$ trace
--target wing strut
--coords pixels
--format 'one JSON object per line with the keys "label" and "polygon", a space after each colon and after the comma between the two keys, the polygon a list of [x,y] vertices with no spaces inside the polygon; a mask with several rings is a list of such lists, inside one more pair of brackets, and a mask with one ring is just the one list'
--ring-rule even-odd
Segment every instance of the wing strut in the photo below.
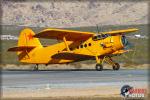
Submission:
{"label": "wing strut", "polygon": [[67,44],[65,36],[64,35],[63,40],[67,49],[67,51],[70,51],[68,44]]}

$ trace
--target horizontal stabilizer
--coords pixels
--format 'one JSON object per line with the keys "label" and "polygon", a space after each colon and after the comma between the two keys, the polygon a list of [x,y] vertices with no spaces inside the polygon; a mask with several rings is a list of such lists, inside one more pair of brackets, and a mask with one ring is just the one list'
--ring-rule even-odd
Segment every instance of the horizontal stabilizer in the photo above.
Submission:
{"label": "horizontal stabilizer", "polygon": [[14,52],[25,51],[29,51],[33,49],[34,48],[36,47],[34,46],[19,46],[17,47],[13,47],[8,49],[8,51]]}

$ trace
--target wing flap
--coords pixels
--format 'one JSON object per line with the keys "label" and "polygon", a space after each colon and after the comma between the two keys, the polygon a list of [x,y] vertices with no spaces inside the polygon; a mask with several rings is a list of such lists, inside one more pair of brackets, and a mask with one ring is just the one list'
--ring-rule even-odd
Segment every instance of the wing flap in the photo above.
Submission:
{"label": "wing flap", "polygon": [[8,51],[14,52],[25,51],[29,51],[33,49],[34,48],[36,47],[34,46],[20,46],[18,47],[13,47],[8,49]]}
{"label": "wing flap", "polygon": [[95,34],[91,32],[86,32],[76,31],[70,30],[56,29],[46,29],[42,31],[35,35],[34,36],[34,37],[41,38],[54,39],[63,40],[64,35],[66,39],[68,41],[86,40]]}

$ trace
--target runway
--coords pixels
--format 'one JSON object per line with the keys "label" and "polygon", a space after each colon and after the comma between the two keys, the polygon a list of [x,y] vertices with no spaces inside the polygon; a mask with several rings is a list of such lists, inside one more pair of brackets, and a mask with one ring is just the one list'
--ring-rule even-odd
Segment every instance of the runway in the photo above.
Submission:
{"label": "runway", "polygon": [[133,70],[121,69],[123,70],[115,71],[111,70],[97,71],[92,70],[86,71],[75,71],[69,70],[71,71],[66,70],[62,70],[46,71],[2,71],[2,88],[3,90],[12,89],[32,89],[51,88],[83,88],[101,86],[120,86],[120,87],[126,84],[134,85],[140,85],[140,86],[149,84],[148,83],[148,70]]}

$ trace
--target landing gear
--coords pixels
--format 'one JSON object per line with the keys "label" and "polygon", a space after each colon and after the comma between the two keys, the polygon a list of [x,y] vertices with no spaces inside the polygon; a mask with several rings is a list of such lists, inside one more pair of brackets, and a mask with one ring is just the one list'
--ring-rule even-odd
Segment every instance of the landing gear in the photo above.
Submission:
{"label": "landing gear", "polygon": [[119,70],[120,66],[119,63],[114,62],[111,57],[108,56],[104,58],[107,58],[105,60],[108,64],[112,65],[113,70]]}
{"label": "landing gear", "polygon": [[120,69],[120,65],[118,63],[114,63],[113,67],[112,65],[113,69],[114,70],[119,70]]}
{"label": "landing gear", "polygon": [[34,71],[38,71],[39,70],[38,65],[37,63],[35,67],[34,65]]}
{"label": "landing gear", "polygon": [[96,64],[95,68],[96,68],[97,71],[102,71],[103,69],[103,68],[102,64]]}
{"label": "landing gear", "polygon": [[96,56],[96,61],[97,63],[95,67],[97,71],[102,71],[103,69],[103,63],[104,61],[109,64],[112,65],[113,70],[119,70],[120,66],[118,63],[114,62],[110,56],[108,56],[100,57]]}
{"label": "landing gear", "polygon": [[95,67],[96,70],[98,71],[102,71],[103,69],[103,64],[102,66],[103,60],[100,60],[102,59],[97,56],[94,57],[96,57],[96,61],[97,63]]}

